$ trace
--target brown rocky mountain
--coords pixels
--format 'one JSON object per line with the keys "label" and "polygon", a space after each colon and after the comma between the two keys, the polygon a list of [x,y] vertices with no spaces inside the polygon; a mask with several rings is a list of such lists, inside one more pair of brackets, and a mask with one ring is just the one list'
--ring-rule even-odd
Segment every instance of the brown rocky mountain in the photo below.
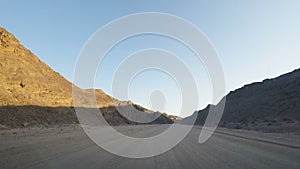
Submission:
{"label": "brown rocky mountain", "polygon": [[4,29],[0,27],[0,58],[1,56],[0,65],[0,106],[7,106],[33,105],[46,106],[71,106],[72,100],[71,94],[72,84],[65,79],[60,75],[38,59],[35,55],[21,45],[19,41],[11,34]]}
{"label": "brown rocky mountain", "polygon": [[[77,121],[76,116],[72,107],[72,83],[68,81],[58,73],[54,71],[47,65],[40,60],[31,52],[23,46],[21,44],[15,37],[3,28],[0,28],[0,125],[3,127],[15,127],[40,124],[76,123]],[[101,90],[95,90],[93,89],[85,90],[75,87],[75,89],[83,93],[91,92],[91,91],[95,92],[98,104],[98,108],[106,108],[102,113],[106,113],[107,121],[113,124],[127,124],[132,123],[120,115],[113,107],[117,101],[118,106],[124,106],[133,105],[137,107],[139,106],[130,102],[124,101],[119,101],[106,94]],[[162,115],[152,123],[173,123],[166,115]],[[140,108],[144,113],[153,114],[153,112],[144,108]],[[81,98],[82,102],[89,99],[83,95]]]}
{"label": "brown rocky mountain", "polygon": [[[273,79],[267,79],[262,82],[259,82],[247,85],[230,93],[226,97],[226,103],[222,119],[219,125],[223,127],[241,129],[260,130],[264,131],[299,132],[300,126],[300,69],[299,69],[292,72],[285,74]],[[203,125],[206,119],[210,107],[215,105],[209,105],[204,110],[196,111],[192,116],[198,115],[195,124],[199,125]],[[182,123],[188,123],[190,118],[188,117],[182,120]]]}

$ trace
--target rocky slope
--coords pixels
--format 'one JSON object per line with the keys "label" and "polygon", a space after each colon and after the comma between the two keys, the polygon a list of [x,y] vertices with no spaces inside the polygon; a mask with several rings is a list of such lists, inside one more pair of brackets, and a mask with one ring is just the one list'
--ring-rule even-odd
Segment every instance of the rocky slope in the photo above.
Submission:
{"label": "rocky slope", "polygon": [[[226,104],[222,119],[219,126],[231,128],[270,131],[300,131],[300,69],[291,72],[273,79],[267,79],[262,82],[259,82],[247,85],[230,93],[226,96]],[[195,125],[203,125],[207,116],[209,108],[213,105],[209,105],[204,110],[196,111],[193,115],[198,115]],[[184,123],[188,121],[189,117],[181,121]]]}
{"label": "rocky slope", "polygon": [[[5,127],[14,127],[41,124],[77,123],[76,116],[72,107],[72,83],[68,81],[58,73],[54,71],[47,65],[40,60],[31,52],[23,46],[21,44],[15,37],[3,28],[0,28],[0,126]],[[84,93],[94,92],[96,96],[98,105],[99,106],[90,108],[106,108],[101,112],[106,113],[107,120],[109,123],[116,124],[126,124],[131,123],[117,113],[113,107],[116,103],[120,106],[135,105],[132,103],[119,101],[106,94],[101,90],[95,90],[93,89],[85,90],[74,87],[83,94],[79,96],[82,102],[86,102],[89,98]],[[172,120],[163,115],[152,123],[172,123]],[[142,111],[149,114],[154,113],[151,111],[143,108]],[[114,117],[107,114],[113,112],[114,112]]]}
{"label": "rocky slope", "polygon": [[65,79],[60,75],[38,59],[35,55],[22,46],[18,40],[4,29],[0,28],[0,76],[0,106],[7,106],[33,105],[48,106],[71,106],[72,100],[71,94],[72,84]]}

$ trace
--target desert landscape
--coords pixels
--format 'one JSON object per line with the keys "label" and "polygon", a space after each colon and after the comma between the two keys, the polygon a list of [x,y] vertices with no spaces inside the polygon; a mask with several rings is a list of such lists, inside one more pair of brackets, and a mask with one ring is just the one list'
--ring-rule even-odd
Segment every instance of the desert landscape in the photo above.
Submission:
{"label": "desert landscape", "polygon": [[[300,81],[300,71],[299,69],[292,72],[285,74],[273,79],[267,79],[261,82],[250,84],[229,93],[226,97],[226,104],[222,119],[221,118],[220,127],[238,129],[243,129],[267,132],[280,132],[299,133],[300,129],[300,116],[299,112],[300,108],[300,87],[299,89]],[[195,124],[203,126],[210,106],[219,106],[217,105],[208,105],[205,109],[197,111],[191,116],[198,115]],[[185,119],[183,119],[182,123],[189,122],[189,116]]]}
{"label": "desert landscape", "polygon": [[300,43],[299,1],[217,1],[154,1],[123,1],[95,1],[91,2],[75,1],[11,1],[1,2],[0,21],[0,169],[252,169],[300,169]]}
{"label": "desert landscape", "polygon": [[[197,116],[195,125],[189,134],[178,146],[163,154],[155,157],[143,159],[135,159],[125,158],[113,155],[100,148],[91,141],[78,123],[72,102],[71,90],[73,85],[41,61],[18,41],[12,34],[1,28],[0,33],[0,65],[1,69],[0,74],[0,128],[0,161],[2,169],[19,168],[160,168],[270,168],[299,168],[300,164],[300,116],[299,112],[300,108],[300,71],[296,70],[292,72],[273,79],[267,79],[262,82],[247,85],[228,94],[225,110],[218,129],[206,143],[200,144],[196,141],[204,123],[210,106],[219,106],[217,105],[210,105],[203,110],[195,111],[192,116]],[[98,103],[98,107],[91,107],[86,109],[99,109],[109,124],[114,126],[117,131],[127,136],[140,138],[154,136],[163,132],[172,124],[179,125],[184,125],[188,124],[190,117],[183,118],[149,110],[144,108],[129,101],[120,101],[109,96],[101,90],[85,89],[76,88],[82,92],[94,90]],[[114,105],[116,104],[129,112],[135,111],[127,105],[132,105],[137,109],[150,116],[159,114],[159,118],[149,124],[141,124],[133,122],[120,115]],[[82,97],[83,102],[88,98]]]}
{"label": "desert landscape", "polygon": [[[156,114],[160,112],[154,112],[146,109],[129,101],[120,101],[109,96],[99,89],[80,89],[73,85],[58,73],[54,71],[48,66],[42,62],[33,54],[27,49],[23,47],[17,39],[3,28],[0,28],[0,48],[1,59],[0,64],[1,69],[0,74],[0,79],[1,83],[0,90],[1,93],[0,98],[0,127],[6,129],[20,127],[27,127],[39,125],[49,125],[72,124],[78,123],[78,121],[73,107],[72,106],[72,87],[73,87],[83,93],[80,99],[84,103],[89,99],[85,93],[95,93],[96,98],[98,103],[98,107],[86,107],[91,109],[98,108],[103,109],[103,116],[105,117],[109,124],[115,125],[128,124],[137,124],[126,119],[117,112],[115,105],[119,106],[123,109],[129,109],[126,111],[135,111],[128,105],[132,105],[141,112],[144,112],[150,116],[156,116]],[[160,123],[164,124],[171,123],[178,117],[163,114],[152,123]]]}

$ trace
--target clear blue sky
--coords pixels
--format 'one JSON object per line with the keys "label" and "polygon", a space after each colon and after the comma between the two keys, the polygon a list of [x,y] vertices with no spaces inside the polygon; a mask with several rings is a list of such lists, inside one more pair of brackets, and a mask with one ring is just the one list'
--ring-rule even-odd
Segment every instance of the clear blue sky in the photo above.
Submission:
{"label": "clear blue sky", "polygon": [[[141,12],[163,12],[179,16],[191,22],[204,32],[214,45],[219,55],[224,70],[227,88],[228,92],[249,83],[262,80],[266,78],[272,78],[300,67],[300,1],[284,0],[280,1],[268,0],[255,0],[247,1],[239,0],[213,1],[202,1],[198,0],[190,1],[166,0],[132,0],[82,1],[34,1],[9,0],[1,1],[0,20],[0,26],[5,28],[16,36],[24,46],[28,48],[42,60],[55,70],[71,81],[76,60],[81,49],[89,37],[98,29],[109,22],[125,15]],[[120,61],[134,51],[145,48],[154,47],[170,50],[182,58],[196,74],[201,96],[199,108],[206,106],[210,101],[211,92],[209,80],[201,63],[195,63],[190,57],[191,53],[179,44],[167,38],[148,35],[130,39],[117,47],[108,55],[100,72],[97,76],[95,87],[103,89],[106,93],[111,94],[110,85],[114,70]],[[171,114],[178,114],[180,98],[179,91],[171,78],[161,73],[153,71],[148,71],[136,78],[129,90],[130,99],[149,108],[149,93],[154,89],[164,90],[168,100],[165,111]],[[152,81],[148,79],[156,79],[157,83]]]}

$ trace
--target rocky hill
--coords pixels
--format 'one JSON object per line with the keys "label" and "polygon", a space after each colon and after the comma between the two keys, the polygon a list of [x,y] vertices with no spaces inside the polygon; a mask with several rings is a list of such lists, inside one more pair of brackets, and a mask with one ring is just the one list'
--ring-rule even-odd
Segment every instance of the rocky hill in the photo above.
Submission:
{"label": "rocky hill", "polygon": [[[16,127],[41,124],[77,123],[76,116],[72,107],[72,83],[68,81],[58,73],[54,71],[47,65],[40,60],[30,51],[23,46],[21,44],[15,37],[3,28],[0,28],[0,126],[5,127]],[[136,105],[130,102],[119,101],[106,94],[101,90],[95,90],[93,89],[85,90],[75,87],[75,89],[83,93],[82,97],[80,99],[84,102],[89,99],[83,94],[91,91],[95,93],[97,100],[99,106],[90,108],[105,108],[104,115],[106,112],[107,122],[114,124],[130,124],[131,122],[127,120],[115,111],[113,107],[116,102],[118,106]],[[164,115],[160,115],[162,116],[152,123],[172,123],[171,119]],[[146,109],[142,109],[144,113],[152,114],[152,111]],[[113,113],[114,115],[109,115]]]}
{"label": "rocky hill", "polygon": [[[231,128],[270,131],[280,131],[284,132],[291,131],[291,132],[300,131],[300,69],[291,72],[273,79],[267,79],[262,82],[259,82],[247,85],[230,93],[226,96],[226,104],[222,119],[219,126]],[[203,125],[207,116],[209,108],[213,105],[209,105],[204,110],[196,111],[193,115],[198,115],[195,125]],[[188,121],[189,117],[182,121],[183,123]]]}
{"label": "rocky hill", "polygon": [[69,82],[56,72],[55,72],[48,66],[42,62],[32,53],[21,45],[19,41],[11,34],[4,29],[0,28],[0,76],[0,105],[3,106],[37,105],[44,106],[71,106],[72,102],[71,97],[72,84]]}

